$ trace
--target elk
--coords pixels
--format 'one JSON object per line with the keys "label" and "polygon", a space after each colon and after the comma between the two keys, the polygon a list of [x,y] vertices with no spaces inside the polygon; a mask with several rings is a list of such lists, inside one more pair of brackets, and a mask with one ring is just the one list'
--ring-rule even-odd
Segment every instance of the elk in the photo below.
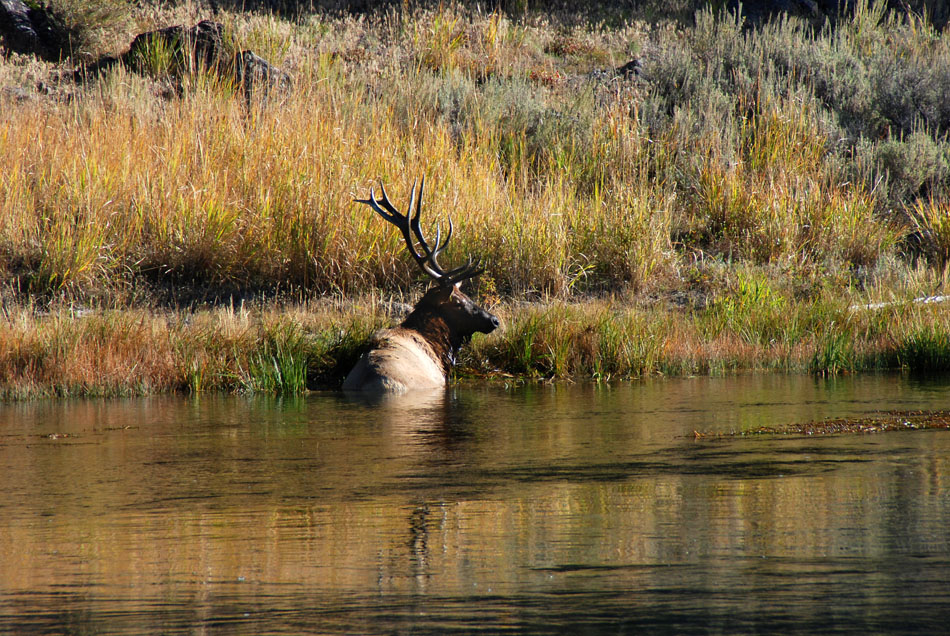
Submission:
{"label": "elk", "polygon": [[435,284],[427,291],[400,325],[375,334],[370,350],[363,354],[343,383],[343,390],[377,393],[403,393],[410,390],[445,387],[447,377],[460,349],[476,332],[489,333],[499,326],[498,318],[477,304],[460,290],[461,282],[481,274],[480,262],[469,257],[466,263],[447,271],[439,265],[438,258],[452,237],[453,225],[449,218],[447,236],[442,240],[441,227],[437,227],[434,245],[430,246],[420,226],[422,199],[425,182],[424,176],[417,189],[414,181],[411,191],[408,214],[402,214],[391,203],[381,182],[382,200],[376,200],[375,190],[371,187],[369,199],[354,200],[369,206],[385,220],[397,227],[402,233],[406,249],[425,274],[432,278]]}

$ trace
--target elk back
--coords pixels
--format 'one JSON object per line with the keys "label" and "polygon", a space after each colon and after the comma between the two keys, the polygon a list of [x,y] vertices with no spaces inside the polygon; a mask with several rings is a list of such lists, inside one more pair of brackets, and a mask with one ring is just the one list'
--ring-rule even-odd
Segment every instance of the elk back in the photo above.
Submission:
{"label": "elk back", "polygon": [[380,332],[376,335],[372,349],[363,355],[346,378],[342,388],[346,391],[362,391],[378,393],[403,393],[410,389],[423,389],[444,387],[446,382],[445,375],[446,371],[432,347],[420,334],[414,331],[398,327]]}

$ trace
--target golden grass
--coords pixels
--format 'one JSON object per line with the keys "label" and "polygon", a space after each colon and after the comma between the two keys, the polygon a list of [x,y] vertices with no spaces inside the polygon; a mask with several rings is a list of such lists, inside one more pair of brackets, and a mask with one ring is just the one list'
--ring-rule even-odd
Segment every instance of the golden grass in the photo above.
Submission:
{"label": "golden grass", "polygon": [[[401,37],[370,64],[346,61],[347,48],[336,57],[304,55],[305,45],[329,46],[305,24],[295,31],[280,21],[230,19],[245,40],[260,44],[296,67],[294,92],[248,108],[229,85],[200,76],[191,79],[184,98],[169,101],[152,94],[147,81],[119,69],[71,104],[11,106],[0,120],[0,156],[7,168],[0,186],[0,236],[10,269],[23,265],[32,294],[67,294],[73,298],[117,293],[131,283],[169,275],[181,282],[261,288],[288,286],[312,293],[363,291],[376,286],[405,286],[412,277],[393,231],[352,201],[379,180],[401,201],[414,178],[428,176],[427,202],[431,223],[452,216],[459,231],[449,259],[477,251],[490,261],[497,287],[508,294],[534,290],[559,296],[617,286],[635,293],[668,283],[682,262],[673,245],[683,235],[711,249],[764,263],[789,258],[834,258],[864,266],[894,246],[897,233],[878,218],[866,192],[856,185],[837,183],[822,162],[826,143],[808,104],[766,103],[737,130],[739,161],[724,165],[720,150],[683,137],[674,129],[655,140],[630,115],[633,95],[600,95],[595,84],[548,88],[530,81],[530,67],[537,58],[554,65],[560,58],[543,53],[543,42],[560,42],[555,31],[516,27],[498,15],[466,17],[445,10],[419,13],[400,27],[393,15],[362,25],[365,38]],[[703,158],[693,189],[647,176],[667,172],[670,156],[699,152]],[[464,52],[479,59],[499,55],[506,74],[491,73],[483,90],[453,60]]]}

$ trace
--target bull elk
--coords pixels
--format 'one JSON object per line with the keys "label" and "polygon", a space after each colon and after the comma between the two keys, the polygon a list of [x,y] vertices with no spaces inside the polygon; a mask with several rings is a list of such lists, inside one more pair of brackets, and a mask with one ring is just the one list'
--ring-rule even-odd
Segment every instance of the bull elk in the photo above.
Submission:
{"label": "bull elk", "polygon": [[478,262],[469,257],[466,263],[446,272],[438,263],[438,258],[452,237],[453,225],[449,218],[447,236],[442,240],[441,226],[437,228],[434,246],[430,246],[420,226],[422,198],[425,182],[424,177],[416,190],[416,182],[411,191],[408,214],[400,213],[389,200],[381,183],[382,200],[376,200],[375,190],[371,188],[369,199],[355,201],[369,205],[378,215],[401,230],[406,249],[422,270],[435,282],[400,325],[377,333],[371,349],[363,355],[345,379],[343,390],[382,393],[401,393],[415,389],[431,389],[445,386],[447,374],[454,363],[459,350],[476,332],[489,333],[499,326],[498,318],[478,305],[460,290],[461,282],[483,273]]}

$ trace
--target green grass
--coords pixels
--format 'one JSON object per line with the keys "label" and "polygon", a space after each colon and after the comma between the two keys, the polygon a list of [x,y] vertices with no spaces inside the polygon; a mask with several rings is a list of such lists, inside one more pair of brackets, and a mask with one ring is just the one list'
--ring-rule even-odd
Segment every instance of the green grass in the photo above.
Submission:
{"label": "green grass", "polygon": [[911,332],[903,337],[897,347],[896,356],[901,366],[915,372],[936,372],[950,370],[950,334],[947,330],[931,325],[927,325]]}

